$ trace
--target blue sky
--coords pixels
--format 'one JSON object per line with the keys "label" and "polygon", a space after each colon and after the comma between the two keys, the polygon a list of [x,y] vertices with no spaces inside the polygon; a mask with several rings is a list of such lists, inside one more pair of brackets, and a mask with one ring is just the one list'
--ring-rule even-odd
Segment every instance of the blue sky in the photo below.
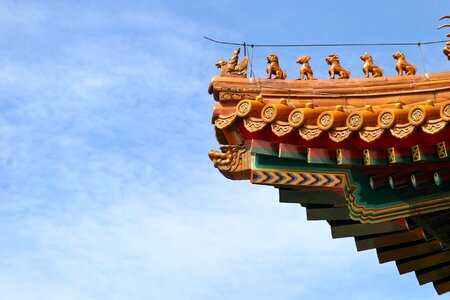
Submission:
{"label": "blue sky", "polygon": [[[399,276],[394,263],[379,265],[374,251],[357,252],[352,239],[332,240],[329,228],[324,222],[305,222],[305,211],[299,206],[279,203],[276,189],[227,180],[214,169],[207,156],[209,149],[218,149],[211,121],[214,100],[207,93],[208,83],[218,72],[214,65],[218,58],[229,59],[234,47],[217,45],[202,39],[206,36],[222,40],[256,43],[413,42],[445,39],[445,32],[436,30],[438,17],[449,12],[442,1],[276,1],[225,1],[217,1],[0,1],[0,284],[1,298],[10,300],[35,299],[313,299],[437,299],[432,285],[419,286],[413,274]],[[332,52],[339,53],[343,66],[352,69],[352,77],[362,77],[360,55],[368,50],[389,76],[395,73],[392,53],[400,49],[423,72],[417,47],[308,48],[257,48],[253,54],[256,77],[265,77],[265,56],[276,51],[290,79],[298,76],[297,56],[310,54],[316,78],[326,78],[327,68],[324,58]],[[427,72],[447,71],[449,66],[439,46],[423,46]]]}

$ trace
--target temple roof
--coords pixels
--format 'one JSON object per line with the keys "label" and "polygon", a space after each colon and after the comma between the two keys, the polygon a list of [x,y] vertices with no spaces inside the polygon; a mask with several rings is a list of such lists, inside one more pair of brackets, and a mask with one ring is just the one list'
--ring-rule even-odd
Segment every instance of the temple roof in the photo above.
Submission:
{"label": "temple roof", "polygon": [[[433,136],[440,135],[433,140],[442,140],[444,136],[450,136],[446,126],[450,119],[450,72],[427,75],[399,76],[366,79],[364,78],[349,80],[321,80],[309,81],[253,79],[218,77],[213,78],[209,90],[220,104],[215,106],[213,116],[214,125],[221,130],[239,122],[243,124],[242,130],[244,135],[270,130],[276,137],[285,137],[294,145],[308,145],[308,142],[316,140],[338,143],[351,140],[351,147],[371,148],[392,146],[396,143],[395,139],[405,139],[414,134]],[[334,148],[343,147],[334,144]]]}
{"label": "temple roof", "polygon": [[[298,203],[307,209],[308,220],[326,220],[330,225],[333,238],[354,237],[358,251],[376,249],[380,264],[394,260],[401,274],[414,271],[420,284],[432,282],[439,295],[450,291],[450,183],[450,126],[450,72],[426,74],[416,74],[417,67],[408,63],[400,51],[394,54],[398,76],[383,77],[383,70],[372,63],[363,66],[366,78],[350,79],[350,71],[341,68],[337,54],[328,55],[330,80],[316,80],[308,63],[309,56],[300,57],[297,62],[302,64],[299,80],[286,80],[286,73],[279,67],[276,53],[268,56],[267,79],[246,78],[247,58],[237,64],[239,51],[235,50],[233,57],[228,63],[222,60],[216,66],[221,67],[221,76],[213,78],[208,89],[216,102],[212,116],[218,142],[223,145],[220,151],[210,150],[209,157],[224,176],[234,180],[248,179],[253,183],[274,186],[280,190],[280,202]],[[450,59],[448,44],[443,53]],[[367,52],[360,59],[371,58]]]}

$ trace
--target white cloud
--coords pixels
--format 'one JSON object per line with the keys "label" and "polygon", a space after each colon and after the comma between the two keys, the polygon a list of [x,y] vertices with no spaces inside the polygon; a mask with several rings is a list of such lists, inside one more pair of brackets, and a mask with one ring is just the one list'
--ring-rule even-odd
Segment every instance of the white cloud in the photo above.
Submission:
{"label": "white cloud", "polygon": [[[224,36],[227,28],[208,28],[188,18],[158,10],[119,9],[115,6],[104,11],[90,6],[29,6],[22,4],[13,11],[24,9],[19,16],[3,19],[3,31],[24,34],[29,40],[19,39],[7,49],[0,49],[0,170],[4,175],[0,181],[0,210],[2,242],[0,249],[0,288],[5,299],[249,299],[253,298],[318,299],[344,288],[335,298],[358,297],[356,286],[372,287],[366,281],[381,281],[387,285],[382,289],[370,289],[374,300],[396,292],[392,283],[417,286],[397,275],[393,267],[378,266],[374,253],[356,253],[352,240],[332,240],[326,223],[305,222],[304,211],[297,205],[278,204],[276,190],[269,187],[252,186],[247,182],[230,182],[214,170],[206,155],[209,149],[217,146],[209,119],[214,102],[206,91],[211,76],[217,73],[213,63],[227,51],[204,42],[201,37],[209,31]],[[387,279],[377,277],[384,268],[391,270]],[[433,291],[422,289],[417,295],[434,295]],[[0,10],[0,15],[6,15],[14,4]],[[230,37],[241,36],[236,31]]]}

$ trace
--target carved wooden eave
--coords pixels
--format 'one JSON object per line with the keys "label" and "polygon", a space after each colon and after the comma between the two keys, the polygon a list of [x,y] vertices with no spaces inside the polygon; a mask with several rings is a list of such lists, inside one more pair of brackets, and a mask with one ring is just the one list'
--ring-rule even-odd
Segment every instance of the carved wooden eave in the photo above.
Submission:
{"label": "carved wooden eave", "polygon": [[[321,80],[313,81],[275,80],[217,77],[211,81],[211,92],[219,103],[214,110],[214,121],[219,130],[233,123],[243,124],[246,130],[251,133],[268,128],[279,137],[288,137],[294,144],[302,144],[325,134],[333,142],[340,143],[354,136],[359,137],[362,142],[371,143],[377,141],[384,144],[383,135],[387,139],[392,138],[405,139],[418,130],[430,136],[444,132],[450,116],[450,72],[427,75],[401,76],[339,81]],[[289,99],[289,104],[280,104],[282,98]],[[263,92],[262,102],[254,99]],[[298,119],[304,119],[300,124]]]}
{"label": "carved wooden eave", "polygon": [[[354,236],[358,250],[376,249],[380,262],[396,261],[400,273],[415,271],[420,284],[432,282],[439,294],[450,291],[450,201],[450,159],[448,154],[450,143],[450,72],[417,75],[333,80],[286,80],[279,69],[269,71],[281,79],[263,79],[228,76],[213,77],[208,89],[216,102],[212,117],[221,151],[211,151],[209,155],[215,166],[226,177],[235,180],[249,180],[254,184],[270,185],[280,189],[280,202],[298,203],[307,208],[308,220],[328,220],[334,238]],[[382,77],[383,70],[373,65],[365,71]],[[303,78],[312,79],[312,71],[304,67]],[[397,71],[415,73],[415,67],[411,65],[406,69]],[[342,78],[351,75],[341,71]]]}
{"label": "carved wooden eave", "polygon": [[[346,194],[351,219],[364,223],[373,223],[450,208],[450,193],[436,191],[436,197],[411,196],[404,206],[396,203],[405,197],[393,188],[390,193],[381,195],[377,188],[369,186],[370,178],[384,176],[385,180],[396,181],[400,171],[397,167],[400,163],[405,176],[411,176],[423,169],[428,169],[427,185],[433,183],[432,173],[450,165],[450,161],[438,154],[439,147],[446,149],[450,140],[450,129],[446,126],[450,120],[450,72],[422,75],[351,79],[343,81],[333,80],[320,80],[308,81],[253,79],[229,77],[216,77],[211,81],[210,90],[218,104],[214,107],[213,120],[215,126],[230,147],[226,150],[229,156],[238,145],[248,145],[256,163],[270,156],[278,159],[269,181],[253,178],[251,174],[258,174],[258,163],[244,165],[254,173],[247,172],[245,177],[239,168],[225,168],[224,162],[213,160],[215,164],[227,177],[235,179],[250,179],[253,183],[285,186],[316,187],[320,180],[300,182],[294,180],[285,182],[284,177],[296,177],[295,172],[304,173],[321,165],[317,173],[329,175],[341,172],[346,179],[341,182],[340,193],[345,195],[347,187],[355,186],[355,194]],[[292,173],[287,172],[276,165],[306,163]],[[391,201],[380,205],[367,199],[377,199],[381,196],[389,196]],[[299,158],[295,161],[283,161],[284,157],[291,159]],[[365,197],[357,196],[360,191]],[[281,181],[274,181],[279,175]],[[354,180],[355,174],[361,178]],[[409,186],[414,189],[412,181]]]}

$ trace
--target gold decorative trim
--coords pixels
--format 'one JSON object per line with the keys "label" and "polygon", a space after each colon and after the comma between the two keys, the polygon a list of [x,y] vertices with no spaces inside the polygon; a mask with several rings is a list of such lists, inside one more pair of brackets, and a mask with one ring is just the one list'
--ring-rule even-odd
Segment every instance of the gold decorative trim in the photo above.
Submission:
{"label": "gold decorative trim", "polygon": [[288,134],[292,132],[294,128],[287,122],[281,121],[275,121],[275,122],[271,124],[272,131],[273,131],[275,135],[280,136],[280,137]]}
{"label": "gold decorative trim", "polygon": [[448,156],[447,148],[446,146],[446,142],[441,142],[436,145],[438,154],[438,156],[440,159],[447,158]]}
{"label": "gold decorative trim", "polygon": [[397,162],[395,154],[395,148],[391,147],[393,148],[388,148],[388,159],[389,163],[395,163]]}
{"label": "gold decorative trim", "polygon": [[323,132],[322,130],[317,127],[319,126],[309,125],[304,125],[299,129],[299,133],[302,138],[308,141],[316,138],[320,136]]}
{"label": "gold decorative trim", "polygon": [[369,143],[373,142],[377,140],[382,136],[385,131],[384,129],[378,126],[376,127],[366,127],[363,129],[359,131],[359,135],[362,140]]}
{"label": "gold decorative trim", "polygon": [[278,185],[301,186],[319,187],[336,188],[342,189],[348,181],[346,174],[337,172],[335,173],[309,172],[304,170],[300,171],[258,169],[256,170],[252,170],[250,179],[253,184]]}
{"label": "gold decorative trim", "polygon": [[390,130],[391,133],[394,137],[402,139],[406,138],[412,134],[416,128],[416,126],[409,124],[404,124],[400,125],[396,125],[392,128]]}
{"label": "gold decorative trim", "polygon": [[341,149],[337,149],[336,152],[336,157],[337,163],[338,165],[342,165],[343,163],[343,156],[342,151]]}
{"label": "gold decorative trim", "polygon": [[219,100],[246,100],[244,99],[252,100],[255,98],[255,94],[243,94],[238,92],[236,93],[220,93],[219,98]]}
{"label": "gold decorative trim", "polygon": [[[214,87],[214,90],[220,92],[224,92],[243,93],[258,93],[258,95],[261,91],[261,89],[259,88],[238,87],[232,87],[221,85]],[[252,99],[256,98],[255,97],[254,95]]]}
{"label": "gold decorative trim", "polygon": [[425,133],[430,134],[436,134],[442,131],[445,127],[447,123],[447,122],[440,119],[436,119],[438,120],[429,121],[421,126],[422,129]]}
{"label": "gold decorative trim", "polygon": [[255,132],[263,129],[267,124],[262,119],[258,118],[250,117],[248,117],[243,119],[244,121],[244,126],[248,132]]}
{"label": "gold decorative trim", "polygon": [[331,140],[338,143],[343,141],[347,139],[351,135],[352,131],[351,131],[346,127],[336,127],[338,128],[329,131],[328,134]]}
{"label": "gold decorative trim", "polygon": [[416,145],[411,148],[412,160],[415,162],[422,160],[421,156],[421,152],[419,146],[420,145]]}
{"label": "gold decorative trim", "polygon": [[363,152],[363,157],[364,165],[371,165],[370,150],[368,149],[364,149]]}
{"label": "gold decorative trim", "polygon": [[220,129],[223,129],[231,125],[236,119],[236,115],[235,113],[227,116],[221,116],[221,115],[216,118],[214,122],[216,127]]}

